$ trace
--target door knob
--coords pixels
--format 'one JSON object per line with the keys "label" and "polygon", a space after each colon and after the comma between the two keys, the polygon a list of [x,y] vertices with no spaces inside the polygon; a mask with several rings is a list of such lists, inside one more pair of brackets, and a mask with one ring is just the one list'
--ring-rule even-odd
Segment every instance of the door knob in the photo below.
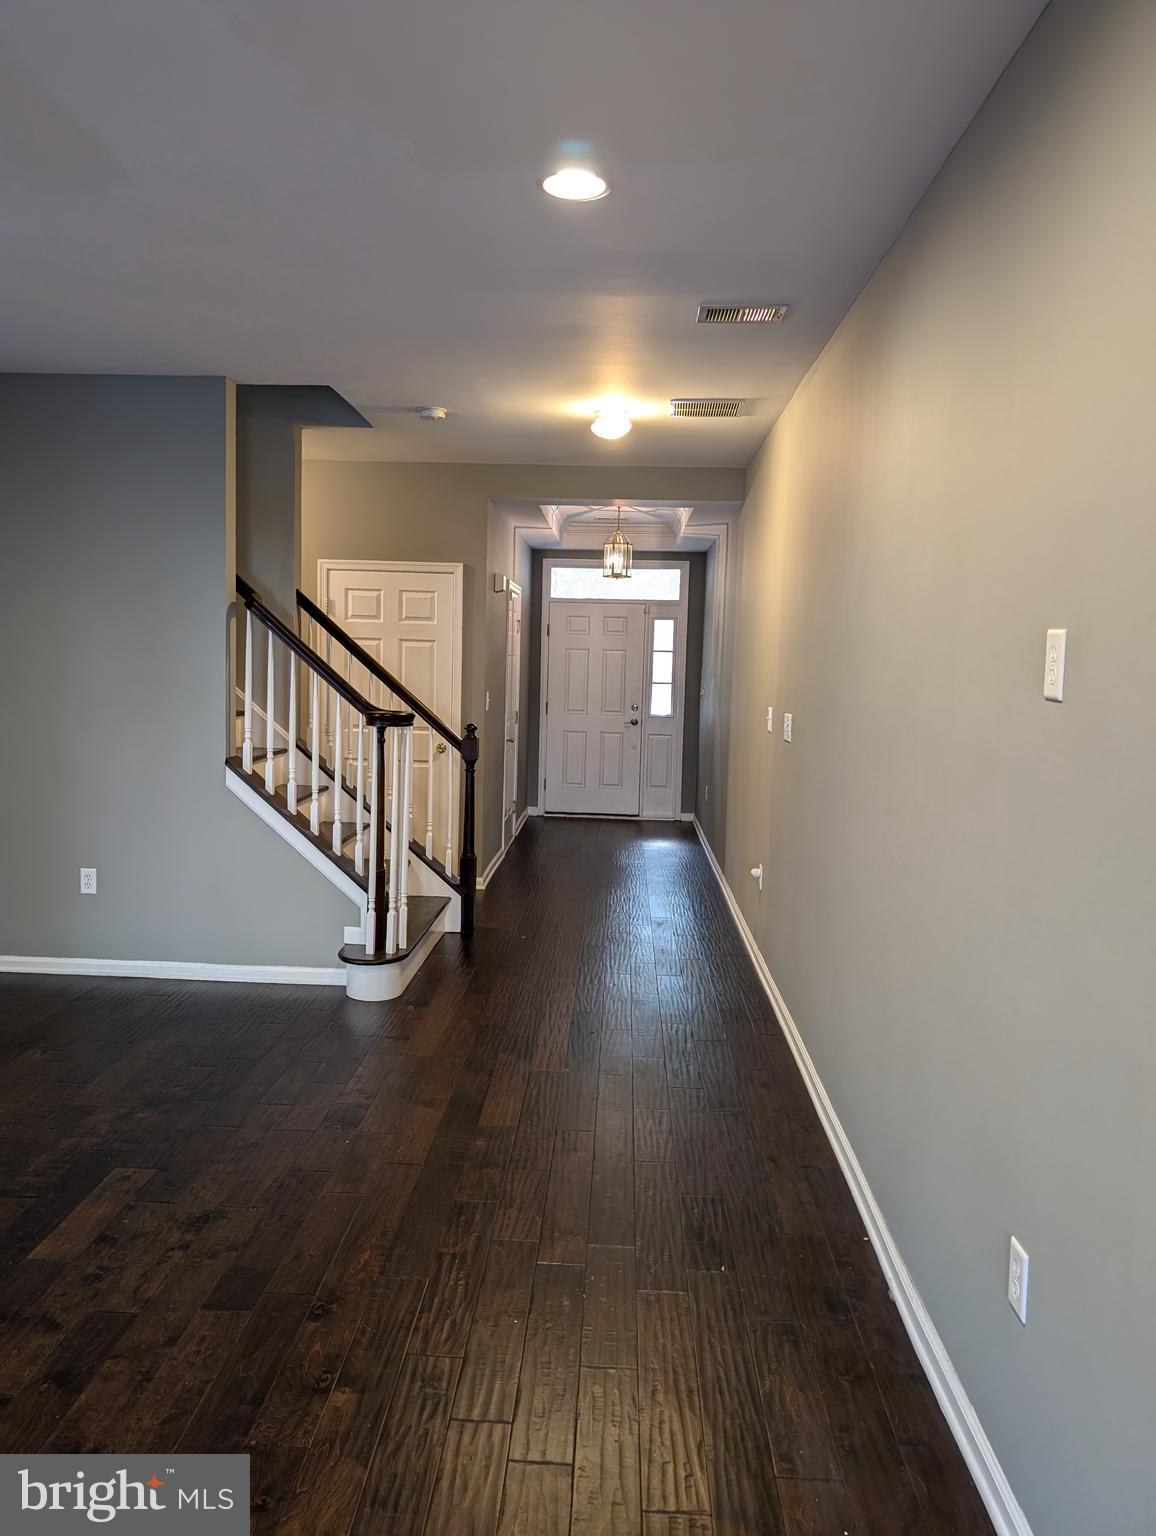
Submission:
{"label": "door knob", "polygon": [[638,718],[634,718],[629,721],[629,725],[636,728],[639,724]]}
{"label": "door knob", "polygon": [[440,741],[435,744],[435,752],[440,755],[445,753],[447,749],[446,743]]}

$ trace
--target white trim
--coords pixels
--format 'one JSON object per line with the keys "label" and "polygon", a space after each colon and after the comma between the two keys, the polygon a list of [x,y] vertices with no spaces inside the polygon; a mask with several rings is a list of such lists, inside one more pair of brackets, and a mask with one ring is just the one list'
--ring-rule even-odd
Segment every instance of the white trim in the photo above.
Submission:
{"label": "white trim", "polygon": [[[689,643],[689,601],[690,567],[686,552],[672,551],[669,557],[646,565],[678,567],[681,571],[680,594],[676,601],[633,598],[576,599],[554,598],[550,595],[550,573],[554,566],[599,568],[602,560],[587,551],[575,557],[549,553],[542,559],[540,574],[540,684],[539,689],[538,780],[544,803],[548,762],[548,689],[550,658],[550,618],[552,605],[614,602],[643,609],[643,669],[638,811],[621,813],[616,819],[673,821],[681,818],[684,740],[687,711],[686,666]],[[645,770],[650,736],[664,720],[652,721],[649,708],[652,655],[651,621],[656,617],[676,615],[675,713],[669,719],[672,726],[673,779],[670,816],[643,812],[646,795]],[[606,814],[590,812],[545,812],[551,814],[580,816]]]}
{"label": "white trim", "polygon": [[1019,1504],[883,1216],[856,1155],[796,1025],[696,816],[694,822],[696,832],[780,1025],[866,1227],[901,1318],[946,1419],[999,1536],[1033,1536],[1026,1515]]}
{"label": "white trim", "polygon": [[366,892],[263,796],[230,766],[225,765],[225,786],[259,816],[259,818],[300,854],[352,902],[356,904],[364,917],[368,904]]}
{"label": "white trim", "polygon": [[523,817],[539,817],[544,814],[540,806],[536,805],[534,806],[528,806],[523,813]]}
{"label": "white trim", "polygon": [[509,843],[505,844],[491,860],[485,871],[476,878],[476,889],[483,891],[492,880],[498,869],[523,827],[528,816],[541,813],[526,808],[519,813],[516,820],[513,834]]}
{"label": "white trim", "polygon": [[250,965],[189,961],[127,960],[91,958],[17,956],[0,956],[0,972],[186,980],[209,982],[258,983],[321,986],[346,986],[346,970],[344,966],[334,968],[270,965]]}

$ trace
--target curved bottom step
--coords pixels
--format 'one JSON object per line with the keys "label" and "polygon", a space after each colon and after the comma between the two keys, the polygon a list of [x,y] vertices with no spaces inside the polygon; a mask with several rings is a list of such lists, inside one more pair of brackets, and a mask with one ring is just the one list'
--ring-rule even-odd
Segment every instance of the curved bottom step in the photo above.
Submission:
{"label": "curved bottom step", "polygon": [[338,954],[346,966],[346,993],[349,998],[362,1001],[385,1001],[400,997],[442,936],[442,926],[433,926],[424,933],[420,940],[402,955],[392,956],[387,964],[365,955],[364,946],[346,945]]}

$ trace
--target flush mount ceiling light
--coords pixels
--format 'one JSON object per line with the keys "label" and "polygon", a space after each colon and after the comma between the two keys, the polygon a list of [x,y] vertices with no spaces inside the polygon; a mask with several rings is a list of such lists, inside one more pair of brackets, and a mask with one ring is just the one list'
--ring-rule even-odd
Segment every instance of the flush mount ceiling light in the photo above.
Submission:
{"label": "flush mount ceiling light", "polygon": [[632,546],[621,530],[621,505],[617,509],[617,522],[615,532],[605,541],[603,553],[604,557],[603,570],[604,577],[612,579],[628,578],[631,574],[632,564]]}
{"label": "flush mount ceiling light", "polygon": [[608,194],[610,188],[604,179],[591,170],[580,167],[564,167],[547,176],[541,184],[543,190],[552,197],[563,200],[581,202],[599,200]]}
{"label": "flush mount ceiling light", "polygon": [[620,439],[632,430],[632,420],[625,407],[618,405],[608,405],[598,410],[591,425],[591,431],[601,438],[608,440]]}

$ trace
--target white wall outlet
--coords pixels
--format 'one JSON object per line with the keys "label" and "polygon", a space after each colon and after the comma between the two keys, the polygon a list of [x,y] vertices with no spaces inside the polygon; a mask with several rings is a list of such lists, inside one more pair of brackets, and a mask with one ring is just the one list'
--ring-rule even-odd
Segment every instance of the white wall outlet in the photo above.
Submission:
{"label": "white wall outlet", "polygon": [[792,730],[793,718],[791,713],[784,713],[783,718],[783,741],[790,743],[792,740]]}
{"label": "white wall outlet", "polygon": [[751,868],[750,874],[757,882],[761,893],[763,889],[764,871],[762,863]]}
{"label": "white wall outlet", "polygon": [[1013,1234],[1010,1241],[1008,1281],[1008,1300],[1023,1325],[1027,1322],[1028,1288],[1029,1276],[1029,1256]]}
{"label": "white wall outlet", "polygon": [[772,733],[774,724],[774,708],[768,705],[766,717],[766,728],[768,733]]}
{"label": "white wall outlet", "polygon": [[80,890],[82,894],[97,894],[97,870],[93,868],[80,868]]}
{"label": "white wall outlet", "polygon": [[1046,700],[1057,702],[1063,701],[1066,660],[1067,629],[1048,629],[1046,639],[1044,686],[1044,696]]}

